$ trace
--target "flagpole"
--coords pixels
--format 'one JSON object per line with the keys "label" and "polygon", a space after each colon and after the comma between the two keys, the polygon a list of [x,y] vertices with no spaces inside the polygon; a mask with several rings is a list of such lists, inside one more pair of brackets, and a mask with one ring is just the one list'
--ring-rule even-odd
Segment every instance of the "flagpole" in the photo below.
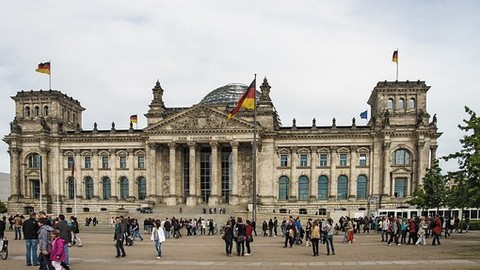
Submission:
{"label": "flagpole", "polygon": [[52,63],[50,59],[50,66],[49,81],[49,90],[53,89],[51,87],[51,79],[52,67]]}
{"label": "flagpole", "polygon": [[42,161],[42,157],[40,154],[40,163],[39,176],[40,180],[39,197],[40,207],[40,211],[43,211],[42,194],[43,179],[42,174],[42,165],[43,167]]}
{"label": "flagpole", "polygon": [[399,63],[398,58],[398,47],[397,50],[396,49],[397,53],[396,70],[396,81],[398,81],[398,74],[399,66],[398,61]]}
{"label": "flagpole", "polygon": [[257,111],[256,90],[256,75],[255,73],[254,86],[254,128],[253,149],[253,159],[252,157],[253,163],[253,179],[252,183],[253,193],[253,197],[252,204],[253,202],[252,220],[256,225],[257,200],[256,179],[256,165],[257,145],[256,141],[257,125]]}

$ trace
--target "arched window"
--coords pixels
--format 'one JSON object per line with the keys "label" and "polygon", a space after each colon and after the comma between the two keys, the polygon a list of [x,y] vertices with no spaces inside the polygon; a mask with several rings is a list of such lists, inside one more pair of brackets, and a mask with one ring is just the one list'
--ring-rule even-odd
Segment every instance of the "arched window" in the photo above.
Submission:
{"label": "arched window", "polygon": [[127,198],[128,200],[129,192],[129,182],[128,178],[124,177],[121,177],[120,182],[120,199],[126,200]]}
{"label": "arched window", "polygon": [[402,98],[400,98],[398,102],[397,107],[399,109],[404,109],[405,107],[405,100]]}
{"label": "arched window", "polygon": [[357,199],[363,199],[367,198],[367,179],[365,175],[359,175],[357,179]]}
{"label": "arched window", "polygon": [[348,179],[345,175],[341,175],[338,177],[337,186],[337,199],[347,199],[348,193]]}
{"label": "arched window", "polygon": [[393,153],[391,162],[392,162],[393,165],[410,165],[411,163],[411,156],[409,151],[405,149],[398,149]]}
{"label": "arched window", "polygon": [[414,98],[410,98],[409,101],[409,108],[411,109],[415,109],[416,107],[416,103]]}
{"label": "arched window", "polygon": [[48,116],[49,112],[49,107],[48,106],[44,106],[44,115],[45,117]]}
{"label": "arched window", "polygon": [[40,108],[37,106],[35,106],[34,109],[34,116],[39,116],[40,114]]}
{"label": "arched window", "polygon": [[309,197],[309,178],[306,176],[300,176],[298,184],[298,200],[304,201],[308,201]]}
{"label": "arched window", "polygon": [[104,177],[102,180],[103,194],[103,199],[106,199],[104,200],[110,199],[111,195],[111,181],[108,177]]}
{"label": "arched window", "polygon": [[33,153],[28,156],[28,168],[36,169],[40,169],[41,165],[40,166],[41,160],[41,156],[37,153]]}
{"label": "arched window", "polygon": [[138,199],[140,200],[144,200],[146,196],[146,179],[143,177],[139,177],[137,182],[138,194]]}
{"label": "arched window", "polygon": [[75,182],[73,178],[74,177],[69,177],[67,181],[68,200],[69,199],[74,199],[75,195]]}
{"label": "arched window", "polygon": [[321,200],[327,200],[328,198],[328,177],[323,175],[318,178],[318,199]]}
{"label": "arched window", "polygon": [[25,108],[25,117],[30,117],[30,112],[31,114],[30,109],[30,108],[31,107],[27,106]]}
{"label": "arched window", "polygon": [[289,178],[286,176],[281,176],[279,180],[279,200],[288,200],[289,192]]}
{"label": "arched window", "polygon": [[85,180],[85,198],[88,199],[92,199],[93,197],[94,190],[93,179],[91,177],[87,177]]}
{"label": "arched window", "polygon": [[391,98],[389,98],[387,102],[387,109],[393,109],[393,99]]}

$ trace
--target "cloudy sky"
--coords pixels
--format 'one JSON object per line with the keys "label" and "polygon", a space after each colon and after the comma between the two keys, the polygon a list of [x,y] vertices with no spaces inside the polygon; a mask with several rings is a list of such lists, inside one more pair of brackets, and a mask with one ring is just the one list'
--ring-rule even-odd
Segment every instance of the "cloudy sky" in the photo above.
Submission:
{"label": "cloudy sky", "polygon": [[[22,1],[3,1],[0,14],[4,23],[0,24],[0,134],[9,134],[9,124],[14,116],[14,102],[10,97],[22,90],[48,89],[48,76],[34,71],[40,62],[52,61],[52,89],[61,91],[77,99],[86,110],[83,115],[83,129],[91,130],[95,121],[100,129],[110,129],[112,121],[118,129],[128,128],[130,114],[139,114],[139,128],[146,125],[145,114],[152,98],[151,90],[158,78],[165,91],[163,98],[167,107],[190,106],[197,103],[212,90],[229,83],[250,83],[256,73],[260,79],[267,77],[271,86],[271,97],[285,126],[290,126],[294,117],[299,125],[310,125],[314,117],[319,125],[330,125],[334,116],[338,125],[350,125],[352,117],[369,108],[367,101],[372,90],[378,81],[395,80],[395,64],[391,60],[393,50],[399,49],[399,80],[424,80],[429,86],[427,110],[430,115],[437,114],[439,130],[444,133],[439,141],[438,155],[443,155],[459,150],[462,133],[457,127],[466,116],[464,105],[480,113],[480,1],[277,1],[260,1],[150,0],[48,1],[27,0]],[[4,142],[0,146],[0,171],[9,172],[8,146]],[[445,169],[453,164],[444,164]]]}

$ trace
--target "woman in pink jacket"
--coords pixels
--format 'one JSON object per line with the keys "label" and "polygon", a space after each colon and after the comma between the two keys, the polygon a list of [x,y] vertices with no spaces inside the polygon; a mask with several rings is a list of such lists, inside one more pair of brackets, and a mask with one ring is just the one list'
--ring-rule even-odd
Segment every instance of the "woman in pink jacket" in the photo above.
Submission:
{"label": "woman in pink jacket", "polygon": [[51,243],[50,259],[52,263],[52,266],[57,270],[62,270],[64,269],[61,264],[65,259],[65,255],[64,250],[65,241],[60,237],[60,230],[56,229],[52,231],[51,235],[52,245]]}

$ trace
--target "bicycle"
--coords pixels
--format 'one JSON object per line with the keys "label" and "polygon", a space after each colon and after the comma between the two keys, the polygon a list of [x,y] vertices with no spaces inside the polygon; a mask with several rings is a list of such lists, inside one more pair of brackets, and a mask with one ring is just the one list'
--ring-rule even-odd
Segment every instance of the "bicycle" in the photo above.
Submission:
{"label": "bicycle", "polygon": [[6,260],[8,257],[8,240],[5,238],[1,239],[0,240],[0,247],[1,245],[0,255],[1,259]]}

